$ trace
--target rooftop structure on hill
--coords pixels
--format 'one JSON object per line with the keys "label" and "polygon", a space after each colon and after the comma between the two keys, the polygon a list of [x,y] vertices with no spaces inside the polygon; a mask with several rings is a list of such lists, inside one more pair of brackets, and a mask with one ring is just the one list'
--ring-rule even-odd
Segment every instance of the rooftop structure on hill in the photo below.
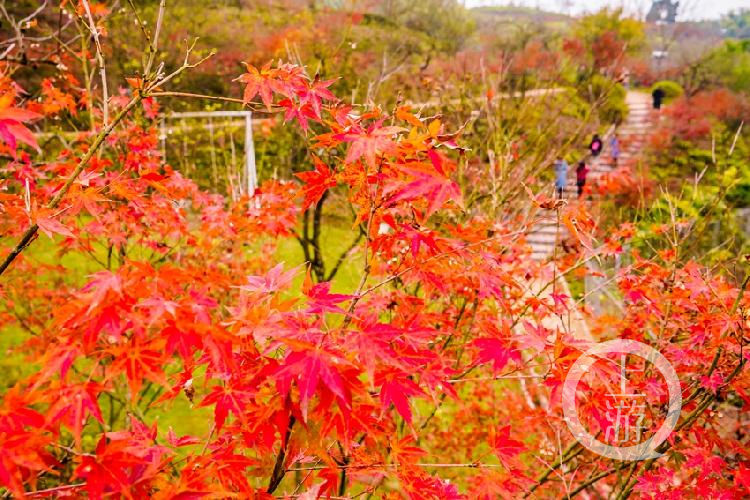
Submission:
{"label": "rooftop structure on hill", "polygon": [[674,24],[676,21],[677,12],[679,4],[679,1],[664,0],[653,0],[651,8],[646,17],[646,21],[650,23],[661,23]]}

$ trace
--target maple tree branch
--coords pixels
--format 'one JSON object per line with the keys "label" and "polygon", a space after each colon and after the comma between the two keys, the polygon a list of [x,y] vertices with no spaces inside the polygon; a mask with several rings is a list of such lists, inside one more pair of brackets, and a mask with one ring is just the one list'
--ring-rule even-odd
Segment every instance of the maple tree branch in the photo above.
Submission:
{"label": "maple tree branch", "polygon": [[[383,463],[361,464],[336,464],[333,468],[340,469],[357,469],[380,468],[397,468],[403,465],[415,466],[429,468],[502,468],[506,466],[499,464],[490,464],[476,462],[472,463],[423,463],[403,464],[397,463],[387,464]],[[332,466],[311,466],[285,469],[288,471],[309,471],[330,469]]]}
{"label": "maple tree branch", "polygon": [[[160,0],[159,9],[157,14],[157,18],[153,36],[148,47],[148,58],[146,63],[144,66],[143,78],[148,79],[152,67],[157,53],[159,36],[162,24],[166,4],[166,0]],[[142,25],[142,28],[145,34],[145,29]]]}
{"label": "maple tree branch", "polygon": [[[371,264],[369,258],[371,239],[372,223],[376,210],[381,206],[375,204],[373,199],[371,202],[370,210],[365,232],[364,262],[363,273],[356,291],[350,305],[342,326],[344,330],[348,327],[352,320],[356,306],[361,299],[368,291],[362,292],[368,280],[371,270]],[[375,197],[378,193],[380,188],[380,181],[378,181],[375,188]],[[382,166],[382,158],[378,168],[378,173],[380,173]]]}
{"label": "maple tree branch", "polygon": [[608,469],[593,476],[573,490],[567,497],[569,499],[575,496],[600,480],[612,474],[613,473],[625,468],[630,463],[624,463],[615,467]]}
{"label": "maple tree branch", "polygon": [[158,97],[183,97],[204,99],[235,103],[240,104],[244,104],[244,101],[242,99],[219,96],[206,95],[202,94],[186,92],[170,91],[158,91],[150,93],[151,96]]}
{"label": "maple tree branch", "polygon": [[[172,80],[186,70],[197,67],[215,55],[215,50],[212,50],[209,54],[193,63],[190,62],[190,57],[198,40],[196,37],[191,44],[186,44],[186,53],[182,65],[171,73],[165,76],[161,72],[161,65],[158,71],[157,80],[151,86],[150,90],[155,90]],[[154,52],[152,56],[156,53]]]}
{"label": "maple tree branch", "polygon": [[215,421],[211,426],[210,430],[200,454],[201,456],[204,455],[216,430],[216,426]]}
{"label": "maple tree branch", "polygon": [[52,493],[60,492],[72,489],[80,488],[86,486],[87,483],[83,483],[71,484],[58,486],[51,488],[40,490],[33,491],[25,493],[26,498],[27,497],[46,496]]}
{"label": "maple tree branch", "polygon": [[290,416],[289,421],[281,447],[277,456],[271,478],[270,477],[267,493],[273,493],[277,488],[281,482],[287,471],[292,470],[293,469],[285,469],[284,464],[292,430],[296,420],[294,416]]}
{"label": "maple tree branch", "polygon": [[102,83],[102,98],[103,122],[106,126],[109,120],[109,101],[107,81],[106,70],[102,47],[100,41],[98,29],[91,12],[88,0],[82,0],[82,5],[83,5],[88,19],[89,29],[91,32],[94,40],[96,51],[96,57],[100,72],[100,75]]}
{"label": "maple tree branch", "polygon": [[729,313],[733,315],[737,310],[746,290],[748,285],[750,282],[750,274],[747,275],[742,283],[737,296]]}
{"label": "maple tree branch", "polygon": [[127,0],[130,7],[136,19],[136,22],[141,30],[143,34],[146,41],[148,47],[150,48],[152,41],[147,29],[146,28],[146,23],[142,19],[138,12],[136,7],[132,0]]}
{"label": "maple tree branch", "polygon": [[245,103],[242,99],[211,95],[187,92],[175,91],[155,91],[153,92],[149,92],[149,96],[156,97],[173,97],[188,98],[203,99],[240,104],[251,109],[253,113],[259,113],[276,114],[280,111],[284,110],[285,108],[273,105],[268,109],[261,103],[252,102],[250,103]]}
{"label": "maple tree branch", "polygon": [[351,251],[357,246],[364,236],[364,233],[360,226],[360,231],[358,235],[355,239],[349,246],[346,250],[341,253],[333,267],[326,277],[324,281],[331,281],[338,272],[341,266]]}
{"label": "maple tree branch", "polygon": [[3,1],[0,5],[0,11],[6,19],[15,33],[15,37],[17,41],[20,52],[24,55],[21,57],[25,57],[25,52],[23,40],[24,40],[23,35],[18,23],[10,15],[5,8],[5,2]]}
{"label": "maple tree branch", "polygon": [[614,486],[613,491],[617,489],[621,485],[619,484],[627,485],[638,468],[638,461],[632,463],[629,473],[625,477],[622,483],[623,476],[618,477],[615,487]]}
{"label": "maple tree branch", "polygon": [[318,282],[325,281],[325,264],[323,257],[320,241],[321,231],[321,224],[323,211],[323,207],[329,191],[325,191],[314,207],[313,214],[312,237],[308,241],[313,251],[313,259],[311,263],[312,269]]}
{"label": "maple tree branch", "polygon": [[[502,237],[515,236],[520,236],[526,233],[522,230],[514,232],[501,234],[475,242],[463,245],[462,247],[439,254],[434,255],[420,262],[419,264],[424,264],[450,256],[473,247],[482,245]],[[417,268],[417,265],[412,265],[392,275],[378,283],[358,293],[358,297],[360,298],[397,279],[411,271]]]}
{"label": "maple tree branch", "polygon": [[[134,96],[121,111],[116,115],[114,119],[99,132],[91,146],[59,191],[46,206],[47,209],[53,209],[57,207],[72,185],[97,152],[106,139],[113,130],[142,99],[141,92]],[[0,267],[0,276],[4,273],[15,259],[31,242],[39,230],[39,226],[34,222],[26,231],[23,235],[20,240],[6,257]]]}
{"label": "maple tree branch", "polygon": [[582,447],[576,452],[574,452],[580,444],[578,441],[575,441],[569,445],[567,449],[563,451],[562,455],[546,470],[539,477],[536,481],[535,484],[530,487],[525,496],[527,497],[548,480],[549,476],[558,468],[578,455],[582,451]]}
{"label": "maple tree branch", "polygon": [[[720,357],[723,351],[723,347],[719,347],[713,359],[708,371],[707,376],[710,377],[715,369],[718,363]],[[691,394],[683,403],[683,405],[688,403],[696,399],[701,393],[705,391],[702,387],[698,386]]]}
{"label": "maple tree branch", "polygon": [[56,61],[49,59],[30,59],[23,57],[19,58],[0,57],[0,61],[14,64],[22,66],[34,66],[38,64],[41,64],[53,66],[57,66],[59,63]]}
{"label": "maple tree branch", "polygon": [[449,379],[448,382],[452,383],[456,383],[478,381],[488,381],[505,380],[528,379],[542,379],[546,378],[547,374],[542,374],[536,375],[503,375],[483,377],[463,378]]}

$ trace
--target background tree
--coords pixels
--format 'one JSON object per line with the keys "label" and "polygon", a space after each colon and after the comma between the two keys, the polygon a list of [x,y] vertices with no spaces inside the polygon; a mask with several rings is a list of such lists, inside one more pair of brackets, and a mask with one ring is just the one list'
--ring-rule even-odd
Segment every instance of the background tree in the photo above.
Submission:
{"label": "background tree", "polygon": [[750,38],[750,9],[738,9],[740,10],[732,11],[722,18],[722,25],[728,36],[734,38]]}

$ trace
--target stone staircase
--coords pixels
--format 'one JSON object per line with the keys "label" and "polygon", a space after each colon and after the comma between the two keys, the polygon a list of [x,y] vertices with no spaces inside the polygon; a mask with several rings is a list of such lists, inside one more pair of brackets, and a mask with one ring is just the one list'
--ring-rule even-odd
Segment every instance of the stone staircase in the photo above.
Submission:
{"label": "stone staircase", "polygon": [[[628,118],[614,131],[618,137],[620,145],[620,156],[618,162],[619,166],[635,164],[645,144],[647,133],[652,121],[651,97],[646,93],[630,91],[626,96],[626,100],[629,110]],[[553,255],[556,247],[567,235],[566,228],[562,225],[558,225],[556,211],[545,209],[532,229],[526,239],[532,250],[532,256],[535,260],[542,261],[549,260]],[[614,170],[609,148],[609,133],[603,138],[604,150],[598,158],[589,157],[586,161],[589,171],[586,185],[589,189],[596,184],[597,178]],[[570,166],[568,174],[568,183],[563,193],[564,198],[570,202],[578,199],[575,170],[577,163]],[[584,198],[589,201],[597,198],[597,194],[584,192]]]}

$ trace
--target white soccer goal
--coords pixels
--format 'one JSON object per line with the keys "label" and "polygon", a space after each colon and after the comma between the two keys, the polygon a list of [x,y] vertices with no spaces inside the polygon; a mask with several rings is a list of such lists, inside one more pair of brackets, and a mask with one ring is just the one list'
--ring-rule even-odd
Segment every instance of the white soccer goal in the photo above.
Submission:
{"label": "white soccer goal", "polygon": [[[160,119],[160,139],[163,158],[166,163],[170,157],[180,161],[197,160],[197,155],[187,146],[187,136],[196,139],[205,130],[208,136],[208,160],[211,170],[214,187],[218,187],[220,174],[225,174],[226,186],[228,192],[234,200],[245,195],[252,196],[258,185],[252,123],[252,111],[199,111],[197,112],[175,112],[162,115]],[[234,129],[241,130],[244,144],[244,162],[236,161]],[[224,149],[230,149],[230,159],[220,166],[216,151],[224,153]],[[181,146],[170,151],[170,138],[181,138]],[[225,144],[217,146],[216,139],[219,134]],[[194,163],[187,163],[194,168]]]}

